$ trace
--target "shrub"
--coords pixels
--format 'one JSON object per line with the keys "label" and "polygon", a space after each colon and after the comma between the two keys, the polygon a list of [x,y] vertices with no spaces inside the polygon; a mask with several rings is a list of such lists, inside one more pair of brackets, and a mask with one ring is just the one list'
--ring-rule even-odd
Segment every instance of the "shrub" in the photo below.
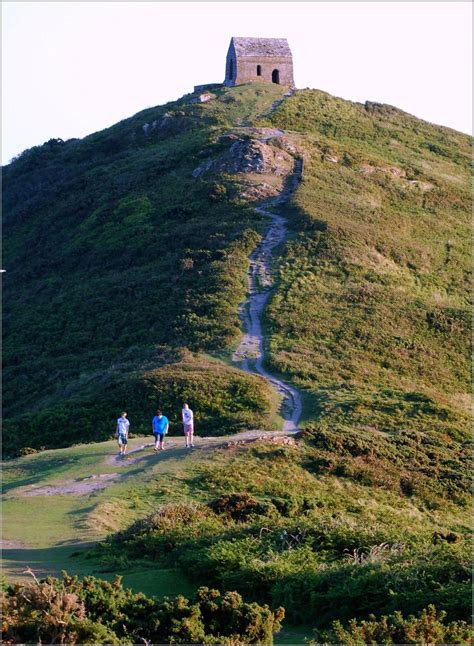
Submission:
{"label": "shrub", "polygon": [[145,518],[136,521],[127,528],[109,537],[104,543],[105,555],[111,550],[116,551],[119,545],[121,554],[125,554],[131,558],[141,558],[160,559],[164,553],[175,553],[177,559],[181,551],[185,551],[189,546],[193,551],[198,545],[211,543],[215,535],[223,531],[224,527],[223,521],[213,513],[207,506],[189,503],[170,503],[163,506]]}
{"label": "shrub", "polygon": [[249,516],[256,514],[265,514],[268,510],[268,506],[257,501],[254,497],[247,493],[234,493],[222,495],[218,498],[207,503],[208,507],[216,514],[222,514],[228,516],[234,520],[241,522],[248,520]]}
{"label": "shrub", "polygon": [[392,612],[396,610],[407,612],[420,611],[432,603],[445,612],[450,620],[463,619],[469,616],[471,598],[470,557],[467,549],[443,544],[430,548],[408,550],[404,552],[390,551],[381,558],[359,558],[356,552],[355,557],[319,567],[311,567],[303,572],[291,572],[277,581],[272,590],[272,602],[284,605],[288,615],[294,621],[304,622],[307,615],[317,619],[318,625],[324,625],[334,620],[348,621],[352,617],[365,618],[373,613]]}
{"label": "shrub", "polygon": [[35,578],[32,583],[9,587],[4,595],[2,627],[5,643],[49,643],[86,644],[107,643],[112,644],[155,643],[238,644],[273,644],[273,632],[279,631],[284,614],[283,608],[272,611],[268,606],[245,602],[238,593],[199,588],[193,601],[180,596],[160,602],[122,588],[119,577],[111,584],[89,576],[82,581],[63,573],[62,581],[51,576],[42,582]]}
{"label": "shrub", "polygon": [[446,612],[437,612],[435,606],[431,605],[419,612],[417,617],[411,615],[405,619],[400,611],[377,619],[372,614],[368,620],[359,622],[354,619],[349,622],[346,628],[338,621],[333,622],[332,629],[318,634],[315,640],[309,643],[314,646],[319,643],[356,645],[357,644],[470,644],[472,640],[472,628],[468,623],[461,621],[446,622]]}

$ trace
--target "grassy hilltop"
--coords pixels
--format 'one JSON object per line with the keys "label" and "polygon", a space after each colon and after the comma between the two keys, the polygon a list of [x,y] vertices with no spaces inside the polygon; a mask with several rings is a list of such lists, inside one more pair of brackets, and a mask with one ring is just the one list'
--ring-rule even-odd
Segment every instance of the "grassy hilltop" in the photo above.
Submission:
{"label": "grassy hilltop", "polygon": [[[316,629],[316,643],[468,643],[470,604],[469,411],[470,137],[430,124],[388,105],[351,103],[316,90],[303,90],[277,104],[283,89],[272,86],[243,86],[214,91],[209,103],[192,103],[193,96],[140,114],[81,141],[51,142],[26,152],[4,170],[5,248],[5,355],[6,453],[14,457],[25,447],[68,447],[15,458],[6,464],[8,571],[36,559],[40,571],[123,576],[125,584],[154,598],[182,593],[190,598],[201,585],[240,593],[246,602],[270,605],[264,631],[251,635],[243,629],[232,643],[270,642],[284,607],[286,619],[278,643],[300,643]],[[280,180],[269,172],[232,172],[221,162],[235,143],[257,136],[251,128],[284,129],[286,136],[268,142],[272,148],[304,158],[303,178],[290,200],[279,209],[289,222],[289,237],[274,253],[275,286],[264,320],[268,369],[298,387],[303,397],[302,431],[296,437],[224,443],[218,436],[197,440],[195,453],[185,452],[174,438],[166,455],[153,455],[134,438],[135,455],[120,468],[110,461],[110,437],[117,412],[126,404],[136,431],[148,432],[149,417],[158,402],[173,412],[188,397],[199,415],[197,426],[212,436],[257,427],[271,432],[278,424],[275,396],[265,381],[230,367],[230,354],[240,335],[237,306],[245,297],[247,260],[267,224],[252,208],[257,200],[251,181],[274,190]],[[108,592],[110,621],[103,627],[100,613],[81,587],[68,581],[54,584],[87,600],[90,620],[101,624],[80,628],[111,642],[143,634],[132,606],[147,607],[143,599],[129,603],[117,586]],[[177,601],[178,641],[204,641],[197,617],[208,618],[199,598],[192,607]],[[104,477],[104,486],[77,496],[83,476]],[[233,612],[260,622],[261,609],[245,607],[234,597]],[[41,531],[31,532],[41,514]],[[32,498],[30,487],[45,487]]]}

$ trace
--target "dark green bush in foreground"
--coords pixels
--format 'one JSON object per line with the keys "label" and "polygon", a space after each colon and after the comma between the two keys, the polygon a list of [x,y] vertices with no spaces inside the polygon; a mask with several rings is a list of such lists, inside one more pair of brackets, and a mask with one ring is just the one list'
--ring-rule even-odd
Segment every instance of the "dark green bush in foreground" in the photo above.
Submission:
{"label": "dark green bush in foreground", "polygon": [[320,643],[329,644],[346,644],[350,645],[377,644],[470,644],[472,639],[472,629],[465,621],[445,623],[446,613],[442,612],[437,613],[435,606],[431,605],[416,617],[412,615],[405,619],[400,611],[388,616],[382,616],[378,621],[373,615],[366,621],[358,622],[352,619],[346,628],[338,621],[334,622],[331,630],[318,634],[315,640],[309,643],[313,646]]}
{"label": "dark green bush in foreground", "polygon": [[251,644],[273,644],[273,632],[278,631],[285,612],[282,608],[272,611],[266,606],[245,602],[237,592],[222,593],[204,587],[199,589],[193,601],[180,596],[174,599],[155,600],[123,588],[119,576],[111,583],[89,576],[81,581],[64,573],[62,580],[50,576],[45,580],[8,588],[3,599],[4,610],[2,628],[5,643],[117,644],[158,643]]}

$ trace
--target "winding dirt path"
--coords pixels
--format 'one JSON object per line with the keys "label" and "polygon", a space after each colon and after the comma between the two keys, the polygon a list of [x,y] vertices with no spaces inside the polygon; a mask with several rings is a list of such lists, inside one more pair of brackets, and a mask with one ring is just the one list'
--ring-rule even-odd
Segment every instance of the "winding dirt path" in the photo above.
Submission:
{"label": "winding dirt path", "polygon": [[[301,397],[295,388],[274,376],[264,368],[263,363],[265,358],[264,343],[261,320],[266,305],[272,291],[273,281],[271,272],[272,250],[285,239],[287,231],[285,218],[273,209],[286,202],[300,180],[302,171],[302,160],[296,159],[294,170],[284,190],[276,197],[267,201],[265,206],[257,207],[256,211],[264,215],[270,219],[270,225],[265,236],[260,244],[250,257],[250,264],[248,274],[248,298],[240,306],[240,316],[244,327],[245,333],[238,347],[233,355],[233,360],[242,369],[253,374],[258,374],[265,378],[281,395],[283,399],[281,411],[284,421],[283,430],[287,432],[297,432],[302,410]],[[272,136],[283,135],[284,131],[272,132]]]}

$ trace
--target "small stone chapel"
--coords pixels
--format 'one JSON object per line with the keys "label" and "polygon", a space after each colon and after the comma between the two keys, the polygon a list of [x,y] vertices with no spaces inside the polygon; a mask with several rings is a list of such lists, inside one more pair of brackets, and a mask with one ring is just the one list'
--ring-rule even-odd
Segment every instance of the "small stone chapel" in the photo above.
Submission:
{"label": "small stone chapel", "polygon": [[224,85],[233,86],[253,82],[266,82],[280,84],[286,86],[294,87],[292,54],[286,39],[272,38],[232,37],[229,47],[226,60],[226,69]]}

